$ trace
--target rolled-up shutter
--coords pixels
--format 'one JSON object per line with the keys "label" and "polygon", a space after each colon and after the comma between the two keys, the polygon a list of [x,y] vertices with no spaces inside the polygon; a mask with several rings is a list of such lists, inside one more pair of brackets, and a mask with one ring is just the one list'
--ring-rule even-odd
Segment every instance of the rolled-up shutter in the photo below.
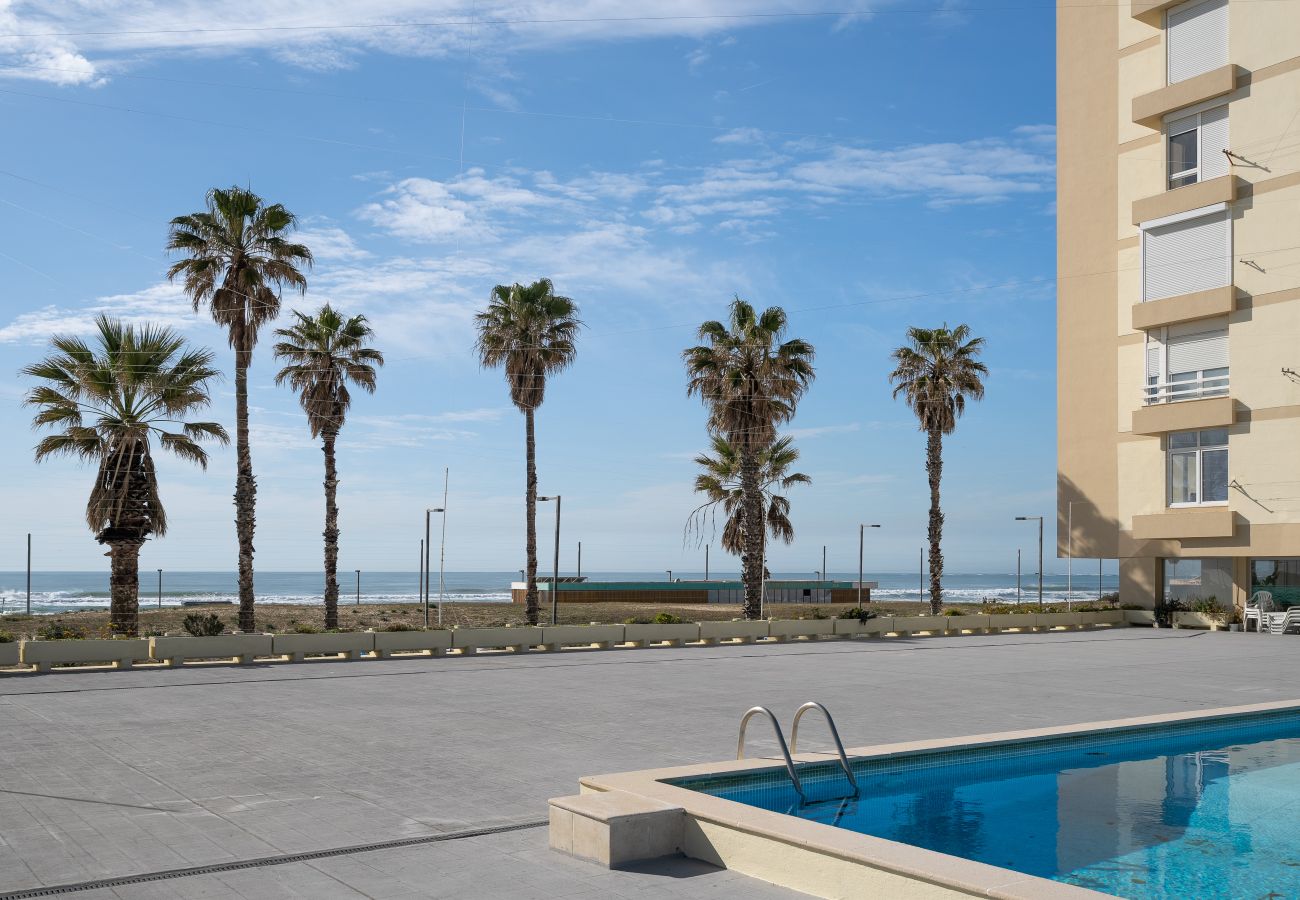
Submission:
{"label": "rolled-up shutter", "polygon": [[1228,120],[1228,107],[1226,104],[1200,113],[1200,122],[1199,146],[1200,154],[1200,171],[1199,180],[1203,181],[1229,174],[1230,169],[1229,160],[1223,151],[1229,148]]}
{"label": "rolled-up shutter", "polygon": [[1228,64],[1228,0],[1194,0],[1168,10],[1166,22],[1166,35],[1168,55],[1168,83],[1173,84]]}
{"label": "rolled-up shutter", "polygon": [[1219,318],[1169,327],[1166,340],[1167,369],[1170,376],[1174,375],[1228,367],[1228,336],[1226,320]]}
{"label": "rolled-up shutter", "polygon": [[1222,287],[1231,283],[1230,229],[1232,224],[1226,210],[1213,214],[1143,230],[1143,300],[1148,301]]}

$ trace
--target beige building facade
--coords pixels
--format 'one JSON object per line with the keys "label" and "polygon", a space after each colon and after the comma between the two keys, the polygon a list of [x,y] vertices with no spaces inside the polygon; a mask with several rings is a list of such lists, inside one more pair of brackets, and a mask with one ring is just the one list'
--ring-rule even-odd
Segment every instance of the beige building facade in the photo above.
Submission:
{"label": "beige building facade", "polygon": [[1240,607],[1255,591],[1266,590],[1284,605],[1300,601],[1300,342],[1300,0],[1073,0],[1058,3],[1058,556],[1119,559],[1121,601],[1153,606],[1163,599],[1209,599]]}

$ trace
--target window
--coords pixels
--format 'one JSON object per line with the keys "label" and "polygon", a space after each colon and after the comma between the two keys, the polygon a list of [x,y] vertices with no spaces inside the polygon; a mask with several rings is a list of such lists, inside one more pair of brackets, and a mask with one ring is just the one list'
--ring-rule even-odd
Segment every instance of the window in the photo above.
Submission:
{"label": "window", "polygon": [[1147,225],[1142,232],[1143,300],[1148,301],[1198,292],[1232,284],[1231,251],[1232,228],[1228,210],[1223,209],[1207,214],[1202,211],[1179,217],[1174,221],[1162,220]]}
{"label": "window", "polygon": [[1228,149],[1228,108],[1225,103],[1215,107],[1189,115],[1181,114],[1178,118],[1167,121],[1168,188],[1172,189],[1226,175],[1230,170],[1229,161],[1224,151]]}
{"label": "window", "polygon": [[1166,15],[1167,79],[1169,84],[1174,84],[1228,64],[1228,0],[1193,0],[1168,10]]}
{"label": "window", "polygon": [[1212,429],[1196,432],[1171,433],[1167,438],[1168,476],[1168,502],[1171,507],[1226,504],[1228,497],[1228,462],[1227,429]]}
{"label": "window", "polygon": [[1228,389],[1228,334],[1226,317],[1217,317],[1150,330],[1146,339],[1146,386],[1145,399],[1147,403],[1159,403],[1227,395]]}
{"label": "window", "polygon": [[1229,606],[1232,602],[1233,593],[1232,558],[1184,558],[1184,559],[1163,559],[1163,596],[1166,603],[1177,602],[1188,604],[1196,600],[1214,599],[1222,606]]}

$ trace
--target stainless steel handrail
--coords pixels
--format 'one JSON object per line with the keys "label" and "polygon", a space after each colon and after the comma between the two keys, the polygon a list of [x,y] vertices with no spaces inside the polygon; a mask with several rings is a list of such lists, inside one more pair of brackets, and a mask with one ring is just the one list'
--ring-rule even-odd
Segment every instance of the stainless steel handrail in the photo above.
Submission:
{"label": "stainless steel handrail", "polygon": [[822,713],[827,723],[842,767],[855,793],[859,791],[856,779],[848,762],[844,748],[832,716],[824,705],[814,701],[809,701],[798,708],[793,720],[790,744],[791,753],[797,753],[797,739],[799,722],[803,714],[811,709],[816,709]]}
{"label": "stainless steel handrail", "polygon": [[789,748],[786,743],[783,732],[776,717],[768,708],[761,706],[755,706],[746,711],[742,718],[740,725],[737,748],[737,759],[744,759],[745,739],[748,721],[756,714],[762,714],[766,716],[772,725],[782,753],[787,771],[797,792],[801,799],[805,799],[801,781],[796,771]]}

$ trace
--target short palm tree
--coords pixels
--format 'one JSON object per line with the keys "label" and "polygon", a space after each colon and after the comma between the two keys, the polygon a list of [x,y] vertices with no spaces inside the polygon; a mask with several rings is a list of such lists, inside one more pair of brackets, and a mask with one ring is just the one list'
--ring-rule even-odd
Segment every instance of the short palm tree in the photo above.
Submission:
{"label": "short palm tree", "polygon": [[229,344],[235,353],[237,475],[235,497],[238,550],[239,625],[244,632],[255,630],[253,571],[256,488],[249,444],[248,371],[261,326],[279,316],[281,290],[286,286],[304,291],[307,282],[301,270],[310,266],[313,257],[305,245],[290,242],[286,237],[296,226],[296,217],[280,204],[267,204],[253,192],[236,186],[208,191],[205,210],[172,219],[167,249],[185,255],[168,269],[169,280],[180,276],[196,311],[206,304],[215,322],[227,330]]}
{"label": "short palm tree", "polygon": [[984,338],[972,337],[968,325],[962,324],[951,330],[945,326],[932,329],[913,327],[908,329],[908,344],[895,350],[892,356],[896,367],[889,377],[894,386],[893,394],[896,398],[901,395],[917,417],[920,429],[927,434],[926,470],[931,491],[928,529],[930,578],[930,602],[933,615],[941,613],[943,560],[941,545],[944,516],[939,502],[943,460],[943,436],[952,433],[969,399],[979,401],[983,396],[987,367],[977,360],[985,344]]}
{"label": "short palm tree", "polygon": [[742,576],[745,586],[744,616],[751,619],[761,616],[763,571],[764,528],[749,525],[764,522],[760,453],[777,439],[777,427],[793,418],[798,402],[814,379],[814,347],[803,339],[782,340],[787,327],[786,313],[779,307],[771,307],[758,314],[750,304],[738,298],[731,303],[729,324],[710,320],[701,325],[697,335],[704,343],[683,352],[688,375],[688,396],[699,395],[709,411],[709,431],[727,439],[739,457],[741,499],[739,528],[743,537]]}
{"label": "short palm tree", "polygon": [[569,298],[555,294],[551,280],[543,278],[529,285],[498,285],[492,290],[488,308],[476,315],[478,334],[476,345],[481,364],[485,368],[504,367],[512,402],[525,416],[526,438],[526,618],[531,625],[538,622],[536,509],[537,486],[534,414],[543,402],[547,377],[569,367],[576,355],[576,336],[581,325],[576,304]]}
{"label": "short palm tree", "polygon": [[[740,457],[734,446],[722,435],[714,435],[711,440],[712,454],[700,454],[694,460],[702,469],[694,481],[695,492],[705,494],[707,502],[692,513],[690,528],[702,531],[706,519],[720,508],[725,517],[721,542],[724,551],[740,556],[744,550],[740,513],[743,501],[740,479]],[[791,503],[785,493],[795,485],[813,483],[807,474],[789,471],[799,458],[799,450],[793,446],[793,437],[780,438],[759,452],[759,479],[762,492],[766,535],[788,544],[792,543],[795,531],[789,516]]]}
{"label": "short palm tree", "polygon": [[274,332],[281,340],[274,347],[274,357],[287,363],[276,376],[277,385],[287,384],[298,393],[312,436],[322,438],[325,461],[324,596],[326,630],[338,628],[338,587],[337,572],[339,536],[335,444],[350,405],[349,382],[373,394],[376,382],[376,368],[384,363],[381,352],[366,345],[373,332],[363,315],[345,318],[326,303],[313,317],[294,310],[295,324]]}
{"label": "short palm tree", "polygon": [[97,465],[97,472],[86,509],[86,522],[99,543],[108,546],[111,559],[110,596],[111,627],[116,634],[136,635],[138,622],[138,558],[142,545],[151,536],[163,537],[168,527],[151,450],[155,436],[160,447],[206,469],[208,455],[201,444],[210,440],[228,444],[227,432],[217,423],[187,421],[188,415],[209,405],[209,383],[219,377],[210,350],[190,348],[179,334],[167,328],[127,325],[102,315],[96,319],[97,335],[93,345],[73,336],[54,336],[52,355],[21,370],[24,375],[43,381],[26,394],[25,405],[37,408],[33,426],[57,430],[41,439],[34,451],[37,462],[63,454]]}

